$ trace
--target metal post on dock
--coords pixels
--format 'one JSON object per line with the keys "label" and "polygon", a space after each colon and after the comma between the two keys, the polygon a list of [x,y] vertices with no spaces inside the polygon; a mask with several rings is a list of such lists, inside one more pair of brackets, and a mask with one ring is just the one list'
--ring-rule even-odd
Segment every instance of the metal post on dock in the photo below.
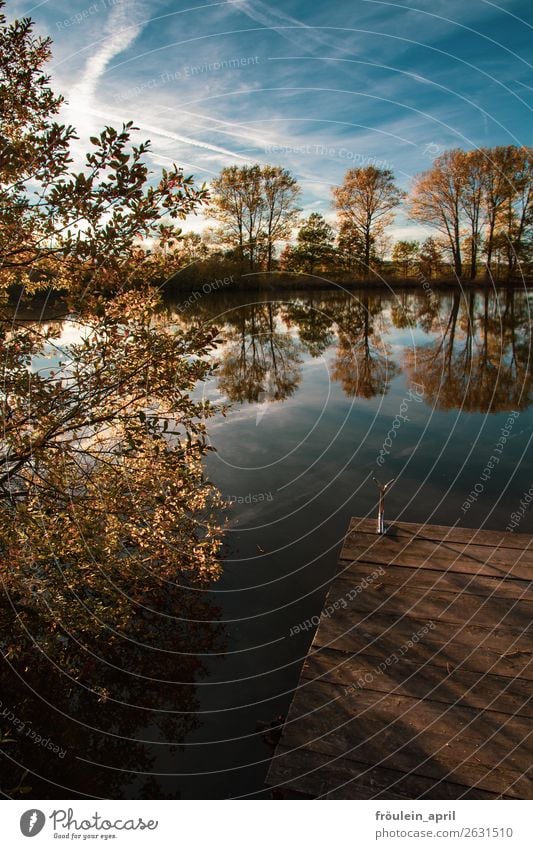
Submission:
{"label": "metal post on dock", "polygon": [[381,484],[373,474],[372,478],[378,487],[379,491],[379,499],[377,523],[377,534],[385,534],[384,519],[384,503],[385,495],[395,479],[392,479],[385,484]]}

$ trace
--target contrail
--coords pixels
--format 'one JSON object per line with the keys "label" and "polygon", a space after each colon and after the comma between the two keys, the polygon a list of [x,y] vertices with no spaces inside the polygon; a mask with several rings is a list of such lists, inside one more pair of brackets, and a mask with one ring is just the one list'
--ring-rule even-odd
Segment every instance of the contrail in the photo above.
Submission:
{"label": "contrail", "polygon": [[[185,144],[197,147],[226,156],[233,157],[245,161],[249,161],[249,157],[246,157],[224,148],[172,132],[172,131],[135,121],[135,125],[144,131]],[[118,121],[123,122],[123,118],[114,114],[91,108],[87,108],[86,111],[97,117],[116,122]]]}
{"label": "contrail", "polygon": [[143,23],[140,19],[144,11],[142,5],[138,4],[133,0],[122,0],[122,2],[112,7],[111,12],[106,22],[107,36],[93,55],[87,61],[82,78],[71,92],[72,101],[80,99],[87,102],[92,100],[100,79],[110,61],[118,54],[124,51],[135,41],[142,31]]}
{"label": "contrail", "polygon": [[260,0],[231,0],[230,4],[256,22],[276,32],[282,37],[306,51],[318,47],[322,48],[325,46],[342,49],[337,40],[326,33],[320,33],[313,27],[309,27],[301,21]]}

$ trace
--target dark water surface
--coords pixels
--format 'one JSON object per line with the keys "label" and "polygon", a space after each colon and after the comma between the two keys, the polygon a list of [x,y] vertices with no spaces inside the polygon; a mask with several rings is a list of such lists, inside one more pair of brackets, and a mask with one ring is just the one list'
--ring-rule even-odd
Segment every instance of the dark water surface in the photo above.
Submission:
{"label": "dark water surface", "polygon": [[[206,659],[208,675],[196,682],[196,727],[181,734],[169,724],[163,731],[150,710],[123,709],[116,705],[87,705],[75,690],[61,698],[67,714],[94,720],[91,734],[56,712],[46,721],[50,735],[69,750],[66,758],[39,766],[43,779],[27,779],[37,795],[155,796],[220,798],[260,795],[272,750],[256,727],[286,713],[314,629],[292,630],[320,612],[350,517],[376,514],[376,488],[370,476],[396,480],[386,499],[387,518],[505,530],[533,482],[530,346],[530,298],[526,292],[448,291],[442,292],[334,292],[276,296],[258,293],[212,294],[169,306],[169,321],[215,323],[221,336],[216,377],[200,391],[211,399],[231,404],[226,414],[212,420],[208,431],[215,450],[206,460],[207,474],[231,502],[225,546],[223,576],[212,592],[225,624],[225,651]],[[533,506],[525,511],[517,530],[533,533]],[[68,794],[49,783],[54,769],[56,783],[64,771]],[[146,685],[147,703],[157,710],[157,691]],[[50,703],[58,704],[58,693],[50,692]]]}

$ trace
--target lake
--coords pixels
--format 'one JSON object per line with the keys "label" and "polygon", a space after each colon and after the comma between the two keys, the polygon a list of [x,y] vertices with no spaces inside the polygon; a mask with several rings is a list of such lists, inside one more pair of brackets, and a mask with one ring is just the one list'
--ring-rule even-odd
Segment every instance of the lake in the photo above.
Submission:
{"label": "lake", "polygon": [[[319,614],[351,516],[376,516],[377,488],[371,477],[395,481],[386,499],[386,519],[504,529],[514,522],[520,532],[533,533],[533,508],[520,511],[520,502],[533,484],[532,454],[531,297],[526,291],[458,290],[388,290],[384,289],[296,293],[218,292],[167,304],[167,321],[187,326],[208,321],[220,329],[215,374],[197,393],[227,407],[208,424],[212,452],[206,458],[206,473],[229,502],[223,557],[224,575],[211,592],[224,625],[224,649],[204,658],[208,674],[196,682],[196,726],[182,738],[162,736],[150,712],[128,714],[127,735],[135,742],[108,745],[100,729],[122,738],[125,726],[119,705],[101,707],[95,729],[82,735],[74,720],[55,715],[49,722],[57,739],[69,741],[79,763],[70,766],[70,791],[100,795],[200,798],[252,797],[260,795],[272,750],[257,726],[285,715],[315,629],[305,624]],[[54,792],[43,778],[42,795]]]}
{"label": "lake", "polygon": [[[232,503],[224,560],[224,574],[215,591],[227,629],[228,653],[211,665],[211,676],[200,689],[205,719],[182,762],[196,776],[188,781],[190,795],[253,795],[261,788],[270,752],[255,732],[256,723],[285,714],[314,630],[290,631],[320,612],[350,516],[375,516],[377,489],[370,476],[396,481],[386,498],[386,517],[410,521],[504,529],[533,482],[530,350],[530,297],[525,292],[466,292],[337,292],[301,294],[280,299],[256,293],[204,297],[184,313],[186,320],[211,321],[219,327],[222,339],[216,376],[204,392],[210,399],[231,403],[228,413],[211,423],[209,431],[216,452],[208,458],[207,473]],[[521,521],[520,531],[533,532],[533,508]]]}

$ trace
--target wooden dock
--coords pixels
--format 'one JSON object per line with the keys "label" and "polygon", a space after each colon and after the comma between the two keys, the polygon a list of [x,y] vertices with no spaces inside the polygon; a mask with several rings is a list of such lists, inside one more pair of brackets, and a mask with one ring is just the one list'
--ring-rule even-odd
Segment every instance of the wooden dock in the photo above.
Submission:
{"label": "wooden dock", "polygon": [[375,534],[375,521],[353,518],[341,552],[338,571],[331,584],[316,634],[305,664],[266,780],[277,796],[350,799],[444,799],[533,798],[533,537],[528,535],[396,522],[389,525],[386,535]]}

